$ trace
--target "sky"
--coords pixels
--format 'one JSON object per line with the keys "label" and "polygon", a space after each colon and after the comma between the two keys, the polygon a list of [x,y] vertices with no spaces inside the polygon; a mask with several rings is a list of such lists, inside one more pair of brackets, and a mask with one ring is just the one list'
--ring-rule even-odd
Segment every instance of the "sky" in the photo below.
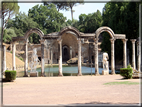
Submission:
{"label": "sky", "polygon": [[[105,3],[84,3],[84,5],[78,5],[74,7],[73,6],[73,10],[75,10],[75,12],[73,14],[74,19],[80,20],[79,19],[79,15],[82,14],[87,14],[95,12],[98,10],[102,13],[103,8],[105,5]],[[19,7],[20,5],[20,11],[22,12],[26,12],[24,13],[28,14],[28,10],[34,6],[38,4],[40,5],[44,3],[18,3]],[[64,11],[66,10],[63,11],[61,10],[58,12],[63,13],[63,15],[68,19],[66,20],[71,19],[71,12],[69,11]]]}

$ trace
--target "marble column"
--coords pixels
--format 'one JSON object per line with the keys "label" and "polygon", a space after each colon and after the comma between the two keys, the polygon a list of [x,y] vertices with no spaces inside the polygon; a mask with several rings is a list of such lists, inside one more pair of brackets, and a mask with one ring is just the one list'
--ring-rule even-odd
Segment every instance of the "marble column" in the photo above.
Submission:
{"label": "marble column", "polygon": [[59,62],[58,60],[59,64],[59,72],[58,76],[63,76],[62,71],[62,39],[60,39],[62,38],[58,39],[59,47],[60,51],[59,49]]}
{"label": "marble column", "polygon": [[44,68],[45,64],[44,57],[44,41],[46,40],[40,40],[41,44],[41,76],[45,77],[45,72]]}
{"label": "marble column", "polygon": [[50,46],[48,46],[47,49],[47,62],[49,65],[50,61]]}
{"label": "marble column", "polygon": [[6,67],[6,47],[7,46],[3,45],[3,71],[4,73],[7,68]]}
{"label": "marble column", "polygon": [[14,41],[12,44],[12,64],[13,68],[11,69],[16,70],[16,66],[15,57],[16,45]]}
{"label": "marble column", "polygon": [[49,49],[51,49],[50,53],[51,51],[51,56],[50,54],[51,58],[51,65],[53,62],[53,56],[52,47]]}
{"label": "marble column", "polygon": [[77,39],[78,43],[78,76],[81,76],[82,75],[81,70],[81,39],[79,38]]}
{"label": "marble column", "polygon": [[140,53],[140,44],[138,40],[137,42],[137,69],[140,73],[140,61],[141,59],[140,56],[141,58]]}
{"label": "marble column", "polygon": [[135,64],[135,43],[136,39],[131,39],[132,43],[132,66],[135,70],[136,69]]}
{"label": "marble column", "polygon": [[72,57],[72,47],[70,45],[70,60]]}
{"label": "marble column", "polygon": [[111,43],[111,74],[114,75],[115,73],[115,63],[114,50],[114,45],[115,39],[113,38],[114,39],[110,39]]}
{"label": "marble column", "polygon": [[94,45],[95,56],[94,54],[95,57],[94,62],[95,60],[95,74],[96,76],[101,74],[99,74],[98,59],[98,40],[100,39],[96,38],[94,40],[93,46]]}
{"label": "marble column", "polygon": [[126,53],[127,49],[126,44],[128,40],[129,39],[122,39],[123,43],[123,67],[126,68],[127,68],[127,51]]}
{"label": "marble column", "polygon": [[25,41],[25,46],[24,44],[25,50],[25,57],[24,70],[24,77],[28,77],[28,72],[27,74],[28,70],[28,41]]}

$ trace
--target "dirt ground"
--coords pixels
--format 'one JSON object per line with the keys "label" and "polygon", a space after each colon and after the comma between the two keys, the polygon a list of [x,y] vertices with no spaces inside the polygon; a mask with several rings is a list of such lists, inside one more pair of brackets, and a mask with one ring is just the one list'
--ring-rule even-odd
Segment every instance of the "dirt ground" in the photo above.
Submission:
{"label": "dirt ground", "polygon": [[132,82],[140,82],[140,80],[138,79],[132,79],[126,80],[128,79],[124,79],[119,75],[108,75],[104,76],[100,75],[102,76],[73,76],[53,77],[24,77],[18,78],[13,82],[4,82],[3,85],[3,103],[4,105],[15,104],[21,105],[22,104],[27,105],[25,104],[40,105],[62,105],[83,104],[139,104],[140,102],[140,85],[128,85],[124,84],[118,85],[104,85],[104,83],[113,82],[131,81]]}
{"label": "dirt ground", "polygon": [[[12,68],[12,53],[6,52],[6,64],[8,68]],[[24,67],[24,62],[15,56],[16,67]]]}

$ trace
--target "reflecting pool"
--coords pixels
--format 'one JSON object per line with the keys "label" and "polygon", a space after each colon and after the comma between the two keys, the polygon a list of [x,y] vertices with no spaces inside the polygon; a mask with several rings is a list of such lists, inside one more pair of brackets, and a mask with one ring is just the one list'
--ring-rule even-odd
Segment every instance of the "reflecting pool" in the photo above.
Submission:
{"label": "reflecting pool", "polygon": [[[78,66],[63,66],[62,69],[63,75],[66,76],[76,76],[78,73]],[[58,76],[58,66],[53,66],[55,67],[52,66],[50,67],[45,67],[45,75],[48,76]],[[95,68],[94,67],[90,68],[92,67],[83,66],[81,67],[82,75],[92,75],[90,74],[94,75],[95,73]],[[17,77],[22,77],[24,75],[24,71],[19,72],[17,73]],[[41,76],[41,68],[37,68],[36,72],[37,71],[38,71],[38,75]],[[99,73],[102,74],[102,72],[103,68],[99,68]],[[30,69],[28,72],[28,76],[30,73]],[[119,73],[119,71],[114,71],[117,73]],[[111,73],[111,70],[109,70],[109,73]]]}

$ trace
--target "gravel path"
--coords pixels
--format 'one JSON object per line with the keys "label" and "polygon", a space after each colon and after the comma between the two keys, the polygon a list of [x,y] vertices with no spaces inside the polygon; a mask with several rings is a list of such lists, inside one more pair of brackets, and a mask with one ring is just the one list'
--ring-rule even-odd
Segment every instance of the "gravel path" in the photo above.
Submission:
{"label": "gravel path", "polygon": [[124,84],[118,85],[104,85],[104,83],[111,82],[118,82],[127,81],[136,82],[140,82],[140,80],[138,79],[133,79],[125,80],[119,75],[110,75],[104,76],[100,75],[102,76],[79,76],[81,77],[75,76],[54,77],[24,77],[18,78],[13,82],[7,82],[3,83],[3,103],[4,105],[11,104],[41,104],[39,105],[46,104],[75,104],[139,104],[140,100],[140,85],[128,85]]}

